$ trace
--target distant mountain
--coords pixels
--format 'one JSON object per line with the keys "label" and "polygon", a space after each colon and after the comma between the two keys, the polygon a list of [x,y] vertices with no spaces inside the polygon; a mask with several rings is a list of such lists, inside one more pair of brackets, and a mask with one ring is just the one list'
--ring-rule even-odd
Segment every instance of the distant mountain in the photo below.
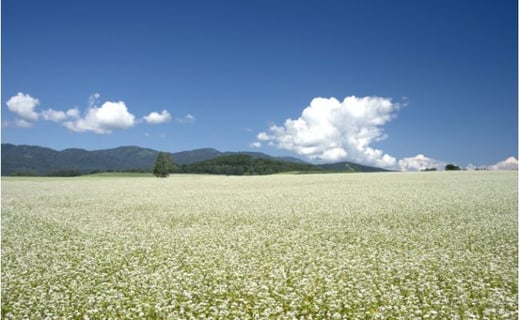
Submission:
{"label": "distant mountain", "polygon": [[[173,153],[171,155],[175,163],[182,164],[188,164],[212,159],[223,155],[224,153],[212,148],[203,148],[201,149],[197,149],[188,151],[184,151]],[[152,164],[153,166],[153,161]]]}
{"label": "distant mountain", "polygon": [[121,147],[103,150],[89,151],[82,149],[66,149],[62,151],[58,151],[48,148],[36,146],[1,144],[2,157],[1,170],[2,175],[27,174],[44,175],[59,171],[68,170],[79,171],[77,172],[84,173],[96,170],[103,171],[111,170],[120,171],[135,169],[146,170],[150,170],[155,160],[158,151],[133,146]]}
{"label": "distant mountain", "polygon": [[[67,149],[60,151],[38,146],[1,144],[1,176],[14,175],[46,175],[64,172],[88,173],[94,171],[128,171],[132,170],[151,171],[159,151],[135,146],[126,146],[109,149],[90,151],[82,149]],[[287,162],[305,165],[307,172],[313,166],[299,159],[291,157],[275,157],[259,152],[223,152],[210,148],[171,153],[172,158],[178,165],[186,165],[210,160],[225,156],[236,155],[246,155],[254,159],[266,159],[281,162]],[[347,162],[331,164],[315,165],[316,171],[331,171],[346,172],[350,171],[363,172],[388,171],[383,169]],[[273,162],[266,162],[271,166],[274,172],[280,172],[281,168],[294,168],[298,166],[284,165]],[[254,162],[255,166],[260,162]]]}
{"label": "distant mountain", "polygon": [[213,159],[219,157],[223,156],[239,154],[246,155],[250,156],[255,159],[269,159],[292,162],[299,163],[307,163],[300,159],[293,157],[275,157],[259,152],[250,152],[246,151],[240,152],[222,152],[212,148],[201,148],[203,149],[198,149],[173,153],[171,155],[176,163],[181,164],[189,164]]}
{"label": "distant mountain", "polygon": [[392,170],[388,170],[376,167],[368,166],[360,164],[345,161],[341,162],[326,164],[321,164],[317,166],[325,170],[330,171],[336,171],[345,172],[343,171],[352,172],[388,172]]}
{"label": "distant mountain", "polygon": [[[94,171],[119,171],[136,170],[151,171],[159,151],[135,146],[126,146],[109,149],[90,151],[82,149],[67,149],[60,151],[38,146],[2,144],[1,149],[2,153],[1,174],[6,175],[22,174],[45,175],[64,170],[86,173]],[[257,158],[280,160],[301,163],[305,163],[301,160],[289,157],[278,158],[257,152],[223,152],[210,148],[204,148],[195,150],[170,153],[176,164],[189,164],[209,160],[227,155],[244,154]]]}

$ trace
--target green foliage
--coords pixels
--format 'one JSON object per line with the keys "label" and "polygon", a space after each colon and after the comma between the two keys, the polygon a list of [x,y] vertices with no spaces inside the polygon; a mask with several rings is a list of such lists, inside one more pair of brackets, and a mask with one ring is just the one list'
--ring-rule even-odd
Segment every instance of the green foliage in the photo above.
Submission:
{"label": "green foliage", "polygon": [[283,172],[298,171],[322,171],[314,165],[274,160],[262,158],[254,158],[248,155],[240,154],[233,154],[235,155],[224,156],[209,160],[191,164],[183,165],[179,168],[179,172],[186,173],[201,173],[227,175],[265,175]]}
{"label": "green foliage", "polygon": [[73,177],[82,175],[82,173],[76,170],[70,169],[64,169],[60,170],[57,170],[49,173],[47,176],[56,177]]}
{"label": "green foliage", "polygon": [[460,170],[462,169],[458,166],[453,164],[448,164],[445,166],[445,170],[447,171],[451,171]]}
{"label": "green foliage", "polygon": [[153,174],[158,177],[166,177],[175,170],[175,166],[173,161],[171,157],[168,153],[163,152],[159,152],[156,159],[154,168],[153,170]]}

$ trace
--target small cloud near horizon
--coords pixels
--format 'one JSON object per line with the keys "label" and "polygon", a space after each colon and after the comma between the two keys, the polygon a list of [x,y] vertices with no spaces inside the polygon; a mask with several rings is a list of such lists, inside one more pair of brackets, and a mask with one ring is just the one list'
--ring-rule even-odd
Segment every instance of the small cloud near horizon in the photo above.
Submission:
{"label": "small cloud near horizon", "polygon": [[488,170],[518,170],[518,159],[513,156],[511,156],[503,160],[491,165],[484,165],[478,166],[471,164],[469,164],[466,168],[466,169],[471,170],[483,170],[481,169]]}

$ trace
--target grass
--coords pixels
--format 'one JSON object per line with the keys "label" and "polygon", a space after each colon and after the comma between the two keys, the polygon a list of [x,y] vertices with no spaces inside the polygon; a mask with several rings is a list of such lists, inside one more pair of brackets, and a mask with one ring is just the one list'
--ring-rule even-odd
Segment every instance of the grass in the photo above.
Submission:
{"label": "grass", "polygon": [[518,197],[518,172],[481,172],[461,172],[281,175],[240,177],[185,175],[174,175],[166,179],[105,177],[53,178],[11,178],[2,180],[2,319],[122,319],[414,319],[516,319],[518,306]]}

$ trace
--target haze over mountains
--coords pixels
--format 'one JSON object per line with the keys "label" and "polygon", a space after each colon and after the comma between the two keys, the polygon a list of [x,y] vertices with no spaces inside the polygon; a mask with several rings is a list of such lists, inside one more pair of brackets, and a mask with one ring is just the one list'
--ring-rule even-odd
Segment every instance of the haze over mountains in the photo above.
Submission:
{"label": "haze over mountains", "polygon": [[[82,149],[67,149],[60,151],[40,146],[18,145],[3,143],[1,147],[2,168],[1,172],[2,176],[25,174],[44,175],[63,170],[73,170],[82,173],[88,173],[94,171],[125,171],[132,170],[151,171],[159,151],[135,146],[125,146],[109,149],[89,151]],[[291,157],[275,157],[259,152],[224,152],[211,148],[205,148],[188,151],[170,153],[176,164],[192,164],[230,155],[239,154],[247,155],[255,159],[267,159],[278,162],[278,161],[305,164],[302,160]],[[387,171],[383,169],[347,162],[340,162],[335,164],[314,165],[316,170],[335,171],[351,171],[364,172]]]}

